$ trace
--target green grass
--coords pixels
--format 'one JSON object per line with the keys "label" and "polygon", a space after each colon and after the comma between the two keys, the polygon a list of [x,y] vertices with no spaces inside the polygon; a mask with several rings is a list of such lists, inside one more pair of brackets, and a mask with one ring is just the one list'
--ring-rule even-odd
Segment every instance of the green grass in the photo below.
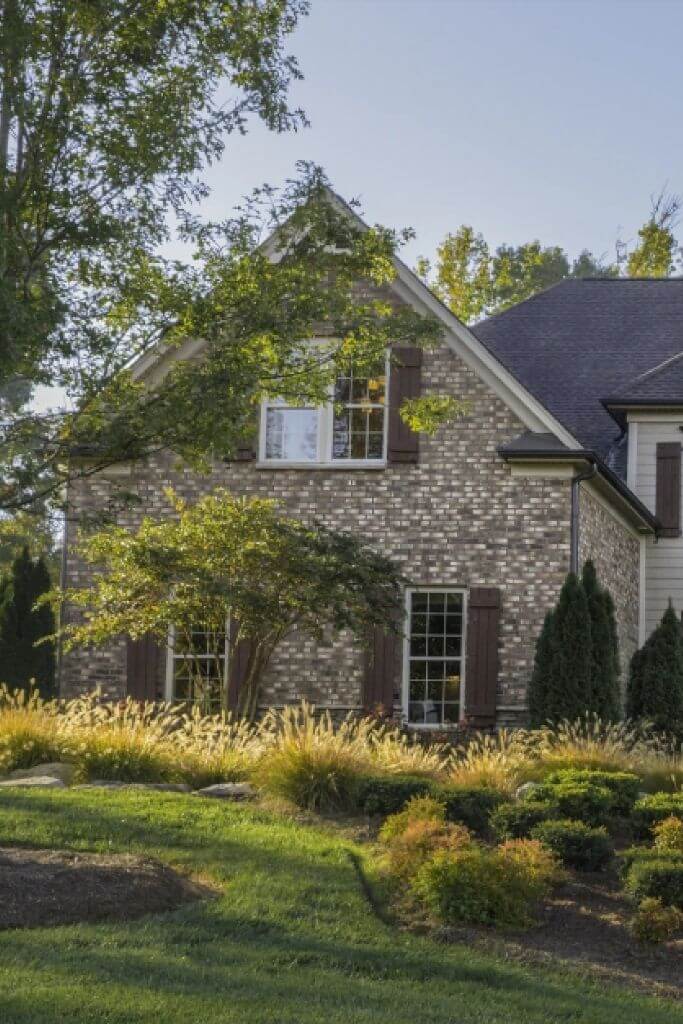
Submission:
{"label": "green grass", "polygon": [[672,1024],[683,1019],[682,1008],[544,969],[509,965],[461,946],[448,947],[392,928],[371,912],[350,855],[360,850],[333,830],[301,825],[263,809],[177,795],[138,792],[54,791],[30,792],[17,790],[0,796],[0,844],[148,854],[211,879],[223,890],[220,899],[136,922],[0,932],[0,1020],[5,1024],[244,1024],[495,1024]]}

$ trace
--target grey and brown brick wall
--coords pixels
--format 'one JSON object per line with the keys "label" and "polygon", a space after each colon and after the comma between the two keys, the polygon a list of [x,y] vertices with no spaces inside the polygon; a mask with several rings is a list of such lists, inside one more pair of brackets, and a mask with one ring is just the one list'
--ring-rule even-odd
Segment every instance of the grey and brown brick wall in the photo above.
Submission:
{"label": "grey and brown brick wall", "polygon": [[[569,565],[570,521],[570,480],[515,477],[496,451],[527,428],[508,408],[453,352],[445,347],[424,355],[423,390],[451,394],[471,400],[471,415],[459,422],[441,429],[434,437],[420,437],[420,462],[370,470],[261,468],[254,462],[217,463],[208,477],[178,469],[172,457],[156,457],[133,469],[124,484],[139,493],[141,505],[121,515],[121,524],[134,529],[143,513],[159,516],[171,514],[162,490],[169,484],[190,501],[220,485],[240,494],[276,498],[287,513],[307,521],[315,518],[332,527],[355,531],[394,558],[414,586],[500,587],[502,604],[499,644],[500,666],[497,700],[500,722],[523,720],[526,688],[532,665],[535,642],[546,610],[554,603]],[[306,698],[321,706],[356,708],[360,704],[364,654],[346,637],[332,637],[320,647],[304,636],[290,638],[274,655],[264,683],[264,702],[275,705]],[[125,643],[103,649],[71,652],[63,660],[61,684],[64,695],[73,695],[101,685],[112,696],[125,692]],[[111,482],[103,475],[73,484],[70,501],[81,512],[102,506]],[[609,544],[631,548],[610,525],[603,525],[598,511],[592,516],[586,511],[584,544],[589,551],[607,532]],[[87,584],[88,572],[72,548],[67,555],[68,585]],[[631,610],[622,612],[624,637],[629,635]]]}

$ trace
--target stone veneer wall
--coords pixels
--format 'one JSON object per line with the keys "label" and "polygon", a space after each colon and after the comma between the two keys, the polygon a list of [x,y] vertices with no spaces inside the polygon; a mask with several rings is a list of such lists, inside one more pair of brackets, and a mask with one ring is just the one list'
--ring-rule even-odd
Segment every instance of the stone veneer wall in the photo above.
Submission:
{"label": "stone veneer wall", "polygon": [[[423,388],[471,399],[473,413],[463,421],[440,430],[434,438],[421,437],[419,465],[392,465],[383,470],[287,469],[260,468],[254,463],[217,464],[210,478],[176,469],[171,458],[156,458],[130,471],[125,486],[140,491],[141,507],[122,516],[121,523],[134,528],[143,512],[162,517],[169,511],[162,491],[170,483],[189,500],[219,485],[237,492],[278,498],[289,513],[306,520],[315,517],[331,526],[355,531],[393,556],[413,584],[464,587],[479,585],[500,587],[502,594],[498,704],[500,721],[521,720],[536,638],[547,608],[554,603],[569,565],[570,481],[513,477],[496,450],[526,429],[501,400],[449,349],[424,353]],[[300,637],[283,644],[268,669],[263,701],[276,705],[304,697],[322,706],[356,708],[361,698],[362,654],[345,638],[330,638],[329,644],[316,648],[311,639]],[[62,694],[73,695],[100,685],[112,697],[125,691],[125,643],[105,649],[73,652],[64,657],[61,680]],[[100,506],[111,483],[102,475],[72,485],[70,500],[83,510]],[[88,573],[72,550],[67,557],[67,584],[85,584]]]}
{"label": "stone veneer wall", "polygon": [[580,493],[579,562],[581,567],[587,559],[593,559],[599,579],[609,590],[614,600],[619,640],[622,690],[625,686],[630,659],[638,646],[639,630],[640,539],[630,530],[598,499],[582,485]]}

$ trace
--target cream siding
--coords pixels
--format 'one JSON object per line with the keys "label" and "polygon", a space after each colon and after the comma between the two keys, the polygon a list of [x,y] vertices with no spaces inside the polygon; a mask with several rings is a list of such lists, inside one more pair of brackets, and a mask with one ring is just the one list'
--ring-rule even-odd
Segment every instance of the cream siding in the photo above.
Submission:
{"label": "cream siding", "polygon": [[[644,632],[647,637],[661,618],[670,598],[679,615],[683,610],[683,537],[673,538],[647,539],[644,548],[645,559]],[[683,435],[680,429],[683,424],[683,414],[677,419],[670,414],[649,413],[629,417],[629,440],[635,450],[635,457],[629,464],[629,470],[634,470],[634,479],[629,475],[629,484],[644,504],[654,512],[656,504],[656,445],[660,442],[683,442]]]}

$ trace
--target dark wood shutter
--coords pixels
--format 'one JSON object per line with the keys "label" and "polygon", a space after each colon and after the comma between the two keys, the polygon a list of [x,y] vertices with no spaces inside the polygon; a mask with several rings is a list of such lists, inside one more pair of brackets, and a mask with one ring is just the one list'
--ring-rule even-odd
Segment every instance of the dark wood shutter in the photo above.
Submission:
{"label": "dark wood shutter", "polygon": [[389,715],[393,713],[394,703],[397,692],[400,675],[400,654],[402,637],[377,625],[373,631],[369,645],[366,651],[362,707],[367,711],[372,712],[380,710]]}
{"label": "dark wood shutter", "polygon": [[234,461],[248,461],[256,459],[256,447],[254,443],[248,444],[244,443],[235,450]]}
{"label": "dark wood shutter", "polygon": [[150,633],[138,639],[127,638],[127,679],[126,692],[128,696],[140,701],[156,701],[159,697],[159,672],[162,649],[157,638]]}
{"label": "dark wood shutter", "polygon": [[390,370],[388,424],[388,443],[387,460],[391,463],[417,463],[419,458],[419,435],[411,430],[402,420],[399,413],[402,404],[405,399],[420,397],[421,391],[422,350],[414,347],[399,347],[393,349]]}
{"label": "dark wood shutter", "polygon": [[233,640],[237,635],[239,626],[235,619],[231,618],[229,627],[231,640],[228,658],[228,709],[236,710],[241,687],[246,677],[252,645],[248,639],[242,638],[234,645]]}
{"label": "dark wood shutter", "polygon": [[681,444],[677,442],[659,442],[656,447],[656,514],[661,524],[660,536],[677,537],[681,535]]}
{"label": "dark wood shutter", "polygon": [[467,640],[465,686],[465,716],[469,724],[479,728],[495,724],[496,716],[496,698],[498,674],[498,642],[501,598],[498,588],[472,588],[469,592],[467,608]]}

